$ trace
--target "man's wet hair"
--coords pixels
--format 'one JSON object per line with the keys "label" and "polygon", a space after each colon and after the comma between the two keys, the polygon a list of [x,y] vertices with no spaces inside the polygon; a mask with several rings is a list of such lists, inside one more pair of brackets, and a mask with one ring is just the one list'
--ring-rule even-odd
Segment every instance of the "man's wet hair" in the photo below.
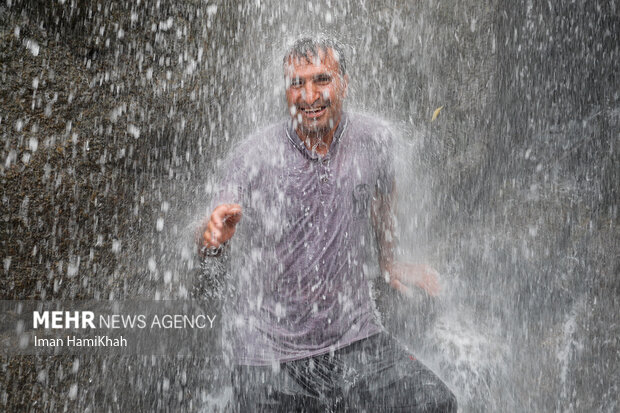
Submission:
{"label": "man's wet hair", "polygon": [[339,64],[340,75],[344,77],[346,73],[346,58],[342,47],[336,40],[322,37],[304,37],[295,41],[285,54],[283,62],[286,66],[290,58],[305,59],[308,63],[312,63],[312,59],[318,57],[320,51],[327,53],[328,49],[332,49],[335,57]]}

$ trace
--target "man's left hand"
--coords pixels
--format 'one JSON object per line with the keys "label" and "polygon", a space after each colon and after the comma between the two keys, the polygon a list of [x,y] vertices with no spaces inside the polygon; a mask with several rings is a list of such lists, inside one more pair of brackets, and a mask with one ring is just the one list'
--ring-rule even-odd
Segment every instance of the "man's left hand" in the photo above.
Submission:
{"label": "man's left hand", "polygon": [[422,289],[429,295],[434,297],[439,295],[441,291],[441,287],[439,283],[439,276],[438,272],[428,265],[424,264],[415,264],[400,262],[395,262],[387,268],[389,275],[389,282],[391,286],[403,294],[409,297],[413,297],[413,287],[417,287]]}

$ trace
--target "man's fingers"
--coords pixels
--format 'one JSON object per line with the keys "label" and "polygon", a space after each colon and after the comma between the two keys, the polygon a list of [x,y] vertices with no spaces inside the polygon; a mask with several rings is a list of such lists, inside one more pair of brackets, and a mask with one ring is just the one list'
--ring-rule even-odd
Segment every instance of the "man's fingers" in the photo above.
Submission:
{"label": "man's fingers", "polygon": [[425,274],[423,279],[419,282],[419,286],[423,288],[428,294],[432,296],[436,296],[440,294],[441,288],[439,282],[437,278],[433,272],[429,272]]}
{"label": "man's fingers", "polygon": [[242,216],[242,212],[240,211],[226,217],[225,222],[226,225],[236,225],[241,220]]}
{"label": "man's fingers", "polygon": [[436,280],[432,279],[427,279],[421,286],[429,295],[433,296],[437,296],[440,292],[440,288],[439,284]]}
{"label": "man's fingers", "polygon": [[423,267],[425,272],[433,277],[435,277],[435,279],[438,279],[440,275],[439,276],[439,272],[429,265],[424,265],[424,267]]}
{"label": "man's fingers", "polygon": [[224,223],[224,220],[227,214],[227,205],[221,205],[216,208],[213,212],[211,216],[210,224],[214,225],[217,228],[222,228]]}
{"label": "man's fingers", "polygon": [[236,225],[240,221],[242,213],[242,209],[240,205],[236,204],[224,204],[217,207],[212,214],[211,219],[216,228],[221,229],[225,225]]}
{"label": "man's fingers", "polygon": [[413,294],[412,290],[396,278],[394,278],[390,281],[390,285],[399,292],[407,297],[412,298]]}
{"label": "man's fingers", "polygon": [[439,282],[439,274],[435,269],[428,265],[420,264],[398,263],[393,274],[395,279],[391,282],[392,286],[406,295],[410,296],[412,292],[411,291],[410,286],[414,286],[422,289],[429,295],[433,297],[438,296],[441,291],[441,286]]}
{"label": "man's fingers", "polygon": [[233,235],[235,231],[235,225],[241,220],[242,214],[242,209],[240,205],[236,204],[222,204],[214,209],[208,221],[202,225],[196,240],[200,248],[206,247],[209,248],[217,248],[224,242],[229,240]]}
{"label": "man's fingers", "polygon": [[235,204],[231,204],[227,206],[229,207],[223,220],[226,225],[235,225],[241,220],[242,214],[242,209],[240,205]]}

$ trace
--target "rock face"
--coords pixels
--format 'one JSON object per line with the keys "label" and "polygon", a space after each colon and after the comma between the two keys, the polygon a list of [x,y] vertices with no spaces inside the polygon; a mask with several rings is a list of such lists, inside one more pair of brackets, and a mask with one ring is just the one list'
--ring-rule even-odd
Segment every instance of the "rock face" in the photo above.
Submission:
{"label": "rock face", "polygon": [[[130,257],[129,262],[141,255],[145,242],[140,237],[156,227],[156,221],[184,200],[168,199],[169,181],[186,181],[200,175],[200,168],[208,167],[215,134],[219,135],[227,121],[212,121],[225,103],[226,83],[222,81],[222,60],[210,44],[219,37],[228,38],[229,12],[215,18],[216,9],[204,11],[195,4],[121,5],[111,1],[93,5],[88,2],[41,4],[19,4],[2,9],[4,25],[2,49],[3,151],[2,178],[6,190],[3,200],[3,217],[8,224],[3,242],[9,258],[1,290],[4,298],[81,298],[124,293],[126,273],[122,257]],[[183,189],[192,190],[192,185],[184,185]]]}
{"label": "rock face", "polygon": [[[387,117],[415,150],[403,174],[416,177],[403,192],[401,225],[405,248],[421,251],[451,281],[444,303],[406,303],[384,291],[379,299],[387,320],[404,337],[421,339],[420,350],[456,390],[461,408],[466,410],[612,411],[619,385],[615,372],[618,348],[618,202],[620,113],[617,70],[619,24],[615,2],[437,2],[322,2],[302,3],[218,1],[9,1],[0,4],[0,177],[2,184],[0,239],[3,261],[0,300],[33,299],[185,298],[197,267],[188,234],[192,220],[201,215],[213,168],[230,145],[255,127],[283,116],[280,61],[284,43],[304,32],[336,33],[347,45],[351,83],[348,106]],[[226,403],[227,370],[216,362],[192,358],[82,357],[4,357],[0,371],[1,410],[97,410],[105,406],[124,411],[221,409]],[[472,351],[457,339],[470,335],[477,348]],[[430,123],[432,112],[442,105],[438,118]],[[449,312],[468,308],[455,318]],[[418,315],[433,312],[432,321]]]}
{"label": "rock face", "polygon": [[[236,6],[183,2],[33,2],[8,1],[0,6],[0,78],[2,152],[0,170],[2,182],[1,235],[4,268],[0,283],[0,299],[53,299],[166,298],[179,290],[162,281],[165,277],[178,279],[177,269],[167,265],[166,246],[180,238],[171,227],[187,225],[179,216],[208,172],[210,164],[225,147],[216,143],[229,121],[221,116],[227,97],[228,73],[221,69],[230,64],[218,43],[233,53]],[[50,357],[42,360],[29,357],[4,359],[2,371],[2,410],[19,411],[29,408],[48,410],[67,409],[77,411],[115,405],[125,410],[155,410],[162,405],[178,408],[201,405],[193,392],[213,382],[208,361],[176,363],[163,361],[154,366],[135,358]],[[169,396],[154,397],[147,388],[168,382]],[[186,367],[194,363],[202,372],[187,378]],[[191,274],[192,260],[186,259],[184,273]],[[182,389],[192,387],[191,397]],[[190,384],[200,376],[199,385]]]}

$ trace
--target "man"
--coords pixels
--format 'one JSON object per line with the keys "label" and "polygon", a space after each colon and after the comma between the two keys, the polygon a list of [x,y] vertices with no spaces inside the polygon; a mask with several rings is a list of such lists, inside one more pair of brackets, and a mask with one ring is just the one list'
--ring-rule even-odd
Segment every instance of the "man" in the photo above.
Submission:
{"label": "man", "polygon": [[370,279],[380,274],[398,291],[408,295],[414,287],[422,288],[431,296],[440,291],[434,272],[430,267],[399,263],[394,260],[392,205],[395,192],[391,137],[385,125],[375,119],[343,112],[348,82],[345,57],[340,47],[331,40],[303,38],[291,47],[284,59],[286,98],[291,119],[255,134],[236,148],[222,166],[222,177],[211,214],[200,229],[198,240],[201,253],[211,259],[227,248],[231,261],[230,294],[224,305],[230,321],[230,343],[235,366],[233,376],[234,408],[239,411],[411,411],[440,412],[456,410],[456,400],[444,384],[409,352],[385,332],[378,318],[371,295]]}

